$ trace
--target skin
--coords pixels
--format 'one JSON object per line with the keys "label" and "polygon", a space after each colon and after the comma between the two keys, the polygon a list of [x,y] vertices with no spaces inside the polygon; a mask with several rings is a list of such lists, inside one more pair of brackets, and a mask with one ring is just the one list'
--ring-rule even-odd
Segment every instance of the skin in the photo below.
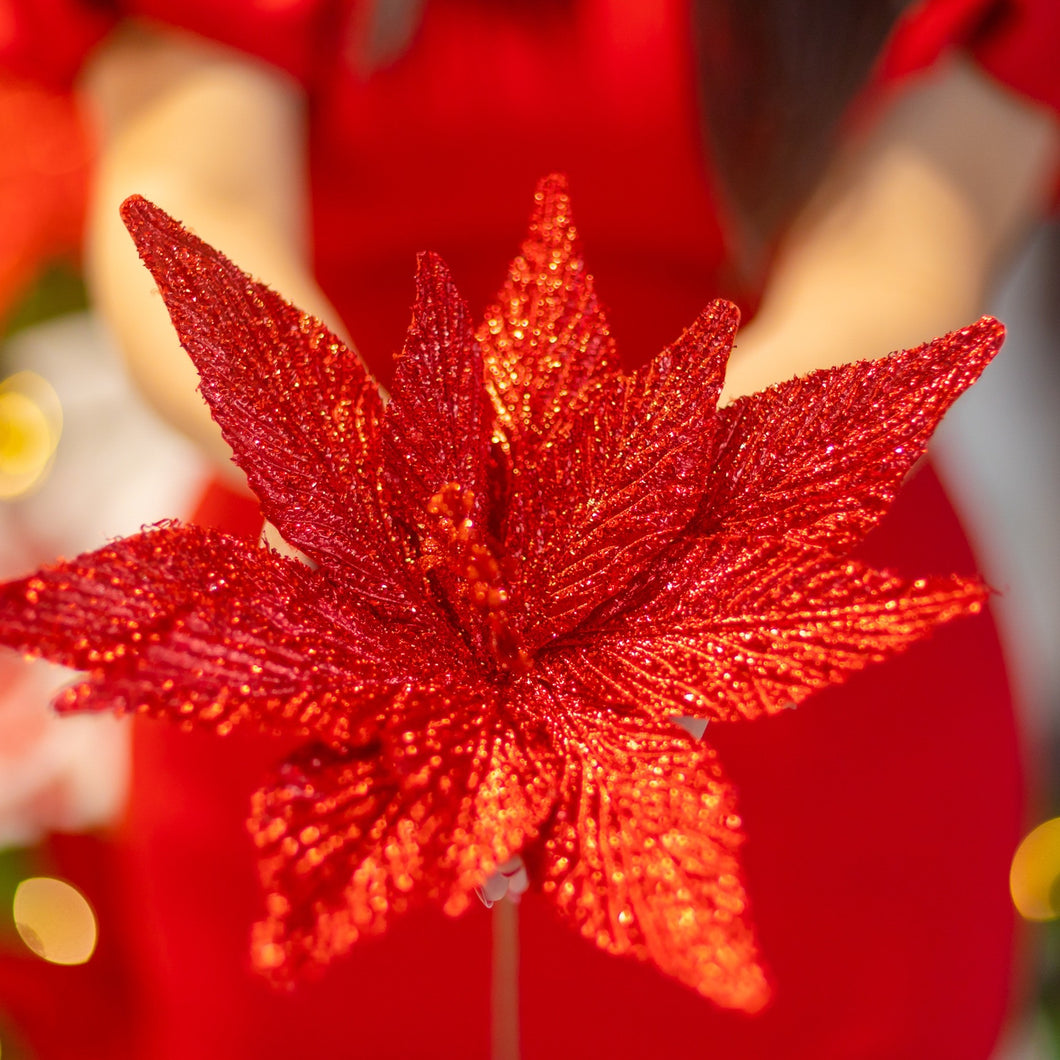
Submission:
{"label": "skin", "polygon": [[194,441],[232,482],[242,482],[242,474],[230,461],[230,451],[197,392],[196,370],[180,346],[164,306],[118,215],[119,204],[136,190],[176,216],[194,220],[195,232],[294,303],[326,321],[341,337],[348,338],[334,310],[314,280],[310,264],[304,99],[297,85],[276,70],[191,36],[130,25],[122,28],[95,57],[82,79],[81,94],[96,131],[101,151],[89,202],[86,239],[86,274],[93,300],[117,341],[135,383],[162,417]]}
{"label": "skin", "polygon": [[[1046,209],[1060,149],[1060,130],[1051,115],[1017,98],[964,62],[953,61],[886,100],[840,155],[784,240],[757,317],[741,332],[722,397],[725,401],[814,369],[885,354],[967,324],[980,315],[992,280],[1024,232]],[[223,48],[178,33],[128,26],[100,50],[83,80],[82,95],[99,132],[101,155],[88,218],[87,268],[91,290],[145,396],[167,420],[190,437],[230,476],[238,476],[222,438],[195,390],[195,373],[173,334],[166,312],[118,219],[117,205],[135,190],[179,217],[193,219],[196,232],[294,302],[345,332],[312,276],[306,224],[309,191],[306,169],[304,101],[298,87],[281,73]]]}
{"label": "skin", "polygon": [[723,401],[809,371],[906,348],[974,321],[983,311],[993,280],[1027,231],[1048,207],[1060,149],[1060,129],[1051,114],[1013,95],[968,64],[955,60],[929,77],[923,77],[882,107],[873,120],[837,159],[782,245],[758,314],[738,338],[739,348],[730,363]]}

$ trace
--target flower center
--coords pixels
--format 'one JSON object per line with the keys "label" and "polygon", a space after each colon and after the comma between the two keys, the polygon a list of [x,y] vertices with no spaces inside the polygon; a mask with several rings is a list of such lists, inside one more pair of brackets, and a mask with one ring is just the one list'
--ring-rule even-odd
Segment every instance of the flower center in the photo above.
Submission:
{"label": "flower center", "polygon": [[523,646],[513,623],[508,590],[500,563],[487,540],[484,529],[475,517],[475,492],[449,481],[427,503],[428,532],[423,542],[421,561],[425,570],[432,572],[455,610],[463,627],[481,647],[488,652],[501,670],[524,674],[532,668],[532,659]]}

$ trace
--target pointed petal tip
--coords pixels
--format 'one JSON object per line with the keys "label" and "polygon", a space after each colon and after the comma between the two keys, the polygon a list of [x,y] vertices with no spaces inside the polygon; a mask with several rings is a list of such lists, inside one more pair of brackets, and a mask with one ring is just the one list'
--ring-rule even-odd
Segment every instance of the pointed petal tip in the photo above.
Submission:
{"label": "pointed petal tip", "polygon": [[708,303],[691,324],[683,330],[678,339],[664,352],[663,356],[677,354],[692,358],[698,363],[705,357],[712,358],[717,376],[714,382],[720,388],[722,384],[725,366],[732,352],[740,321],[740,310],[735,304],[724,299],[715,299]]}
{"label": "pointed petal tip", "polygon": [[717,298],[711,301],[711,306],[717,306],[719,312],[732,317],[738,323],[741,318],[741,310],[737,304],[725,298]]}
{"label": "pointed petal tip", "polygon": [[946,381],[942,391],[949,395],[938,416],[945,412],[956,398],[973,384],[1001,350],[1006,337],[1006,328],[997,318],[986,315],[971,323],[904,351],[898,351],[883,360],[889,360],[893,357],[903,357],[910,361],[933,366],[932,370]]}
{"label": "pointed petal tip", "polygon": [[415,303],[413,307],[413,317],[414,321],[420,316],[424,308],[448,302],[456,303],[466,311],[466,306],[455,283],[449,266],[441,255],[433,251],[421,251],[416,255],[415,289]]}
{"label": "pointed petal tip", "polygon": [[145,210],[153,207],[153,204],[143,196],[139,194],[133,194],[124,199],[119,208],[119,212],[122,218],[128,223],[131,218],[135,218]]}
{"label": "pointed petal tip", "polygon": [[119,213],[123,222],[132,235],[137,238],[137,230],[149,224],[167,224],[174,225],[178,223],[165,211],[150,200],[139,194],[133,194],[126,198],[119,207]]}
{"label": "pointed petal tip", "polygon": [[924,353],[935,350],[942,346],[951,346],[955,343],[974,348],[975,352],[984,356],[984,363],[988,362],[997,354],[1006,339],[1006,327],[1001,321],[991,315],[984,315],[972,323],[944,334],[934,339],[910,348],[910,352]]}
{"label": "pointed petal tip", "polygon": [[755,964],[752,968],[748,969],[747,982],[734,996],[732,1006],[750,1015],[756,1015],[765,1009],[772,1000],[773,992],[767,979],[759,965]]}
{"label": "pointed petal tip", "polygon": [[576,246],[577,238],[572,213],[568,179],[564,173],[552,173],[540,179],[535,188],[534,203],[530,221],[530,239],[540,239],[548,247],[560,247],[569,241]]}
{"label": "pointed petal tip", "polygon": [[712,324],[714,329],[728,332],[734,336],[739,327],[741,320],[741,311],[735,303],[723,298],[717,298],[708,303],[701,312],[697,322]]}
{"label": "pointed petal tip", "polygon": [[988,314],[982,316],[967,328],[968,331],[982,331],[987,334],[993,333],[993,335],[1000,339],[1004,339],[1006,331],[1005,325],[998,318]]}
{"label": "pointed petal tip", "polygon": [[551,195],[569,195],[569,180],[566,174],[561,172],[552,172],[540,178],[536,184],[535,197],[545,197]]}
{"label": "pointed petal tip", "polygon": [[752,944],[751,951],[744,954],[744,959],[738,964],[727,963],[720,971],[716,963],[708,966],[713,974],[687,978],[678,976],[707,999],[724,1008],[743,1012],[749,1015],[756,1015],[768,1007],[773,998],[773,988]]}
{"label": "pointed petal tip", "polygon": [[423,250],[416,253],[416,279],[418,283],[423,278],[438,274],[448,279],[451,275],[449,268],[443,257],[437,251]]}
{"label": "pointed petal tip", "polygon": [[974,336],[982,345],[990,347],[995,354],[1004,343],[1007,334],[1005,325],[995,317],[988,315],[984,315],[977,321],[964,330],[970,337]]}
{"label": "pointed petal tip", "polygon": [[[148,270],[153,274],[160,287],[164,287],[163,276],[159,271],[166,268],[164,262],[170,260],[172,244],[179,243],[205,257],[213,256],[219,259],[224,257],[216,249],[205,244],[179,221],[158,205],[138,193],[124,199],[119,209],[120,216]],[[163,261],[153,260],[160,255]]]}

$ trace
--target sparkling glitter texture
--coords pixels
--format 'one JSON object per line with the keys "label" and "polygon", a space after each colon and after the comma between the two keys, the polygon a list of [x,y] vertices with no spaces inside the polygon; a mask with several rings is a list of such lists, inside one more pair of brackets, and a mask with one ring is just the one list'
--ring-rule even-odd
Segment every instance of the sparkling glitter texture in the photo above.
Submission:
{"label": "sparkling glitter texture", "polygon": [[477,334],[440,258],[421,256],[413,317],[388,407],[355,356],[320,323],[293,308],[141,198],[127,201],[123,214],[202,378],[202,391],[270,520],[316,569],[204,529],[167,523],[2,588],[0,634],[5,644],[85,670],[86,678],[60,697],[59,708],[137,710],[223,733],[246,721],[305,740],[253,797],[250,829],[259,854],[266,913],[253,932],[253,961],[279,983],[336,957],[416,903],[434,902],[455,916],[497,867],[518,854],[561,917],[604,950],[644,958],[722,1005],[755,1011],[769,996],[752,935],[737,855],[741,827],[733,792],[712,748],[673,723],[676,715],[736,722],[779,710],[924,636],[934,624],[978,609],[985,593],[978,581],[958,578],[906,581],[849,559],[850,549],[882,515],[941,414],[998,350],[1003,329],[990,319],[911,351],[814,374],[717,410],[717,398],[738,315],[717,301],[655,361],[631,376],[620,373],[604,317],[580,255],[562,178],[540,184],[529,236]]}

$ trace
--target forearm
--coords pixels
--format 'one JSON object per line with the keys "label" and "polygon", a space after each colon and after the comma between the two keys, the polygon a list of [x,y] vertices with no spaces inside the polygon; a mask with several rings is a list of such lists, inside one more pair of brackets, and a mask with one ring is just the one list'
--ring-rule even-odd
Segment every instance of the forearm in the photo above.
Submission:
{"label": "forearm", "polygon": [[229,468],[229,452],[196,389],[197,375],[178,342],[163,305],[118,216],[118,206],[127,195],[137,192],[158,203],[252,274],[282,292],[286,298],[336,324],[333,312],[313,280],[309,264],[303,104],[298,88],[279,73],[192,38],[132,29],[106,47],[84,78],[83,94],[100,140],[99,163],[91,195],[86,240],[86,270],[92,294],[142,392],[169,422],[197,442],[222,468]]}
{"label": "forearm", "polygon": [[1057,131],[1050,117],[1015,100],[970,69],[956,63],[939,76],[907,91],[837,163],[781,248],[759,314],[740,335],[726,385],[726,399],[823,367],[911,346],[972,321],[980,314],[994,273],[1027,225],[1044,210],[1056,164]]}

